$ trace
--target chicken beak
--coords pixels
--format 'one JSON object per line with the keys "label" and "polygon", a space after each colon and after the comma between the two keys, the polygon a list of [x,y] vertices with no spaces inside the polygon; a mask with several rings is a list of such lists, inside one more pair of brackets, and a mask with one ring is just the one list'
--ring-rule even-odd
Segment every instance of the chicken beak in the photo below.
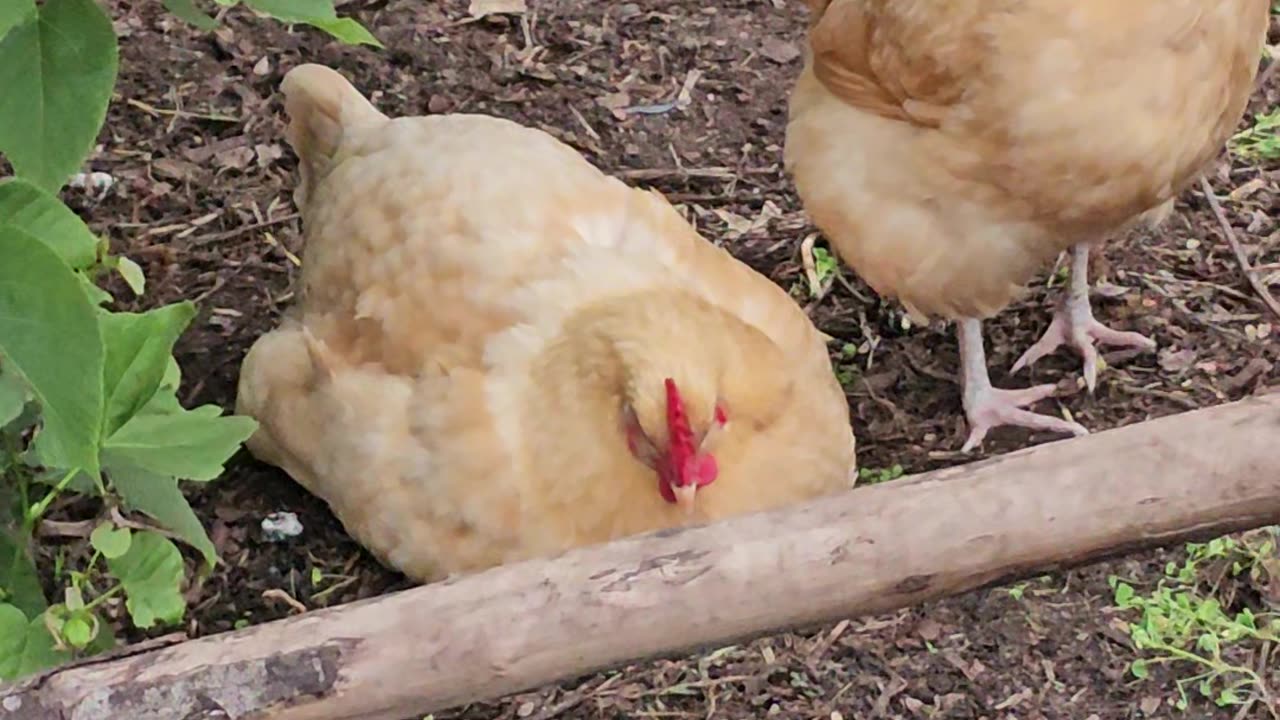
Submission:
{"label": "chicken beak", "polygon": [[684,511],[687,516],[691,516],[695,508],[695,499],[697,491],[697,486],[693,484],[680,486],[672,488],[677,503]]}

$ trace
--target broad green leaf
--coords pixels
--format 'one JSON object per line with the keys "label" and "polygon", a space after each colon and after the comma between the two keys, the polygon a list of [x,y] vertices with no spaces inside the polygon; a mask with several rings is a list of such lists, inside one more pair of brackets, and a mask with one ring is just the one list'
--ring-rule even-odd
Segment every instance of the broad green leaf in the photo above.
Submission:
{"label": "broad green leaf", "polygon": [[29,621],[23,611],[12,605],[0,603],[0,680],[13,680],[19,676],[19,669],[26,642],[26,634]]}
{"label": "broad green leaf", "polygon": [[352,45],[364,44],[380,48],[385,47],[372,33],[357,21],[351,18],[335,18],[333,19],[315,20],[307,21],[307,24],[324,31],[345,44]]}
{"label": "broad green leaf", "polygon": [[5,0],[0,3],[0,38],[4,37],[10,29],[26,20],[36,12],[35,0]]}
{"label": "broad green leaf", "polygon": [[208,31],[217,28],[216,20],[198,9],[194,0],[163,0],[163,6],[180,19],[202,30]]}
{"label": "broad green leaf", "polygon": [[111,574],[121,582],[127,597],[126,606],[137,628],[147,629],[159,623],[171,624],[180,621],[185,611],[185,601],[179,591],[184,569],[180,553],[172,542],[155,532],[143,531],[134,535],[128,552],[122,557],[107,561]]}
{"label": "broad green leaf", "polygon": [[247,6],[286,23],[304,23],[325,31],[346,44],[366,44],[378,47],[384,47],[369,31],[353,19],[338,17],[332,0],[243,0]]}
{"label": "broad green leaf", "polygon": [[6,373],[2,364],[0,364],[0,428],[3,428],[20,416],[30,396],[25,381],[15,372]]}
{"label": "broad green leaf", "polygon": [[69,660],[71,656],[69,652],[55,650],[53,640],[40,616],[28,620],[24,614],[12,605],[0,604],[0,680],[13,680]]}
{"label": "broad green leaf", "polygon": [[73,269],[82,269],[93,265],[97,259],[97,238],[77,215],[57,198],[31,182],[19,178],[0,184],[0,216],[5,224],[15,226],[28,232],[51,247]]}
{"label": "broad green leaf", "polygon": [[1146,678],[1150,675],[1146,661],[1142,659],[1138,659],[1133,661],[1130,668],[1131,672],[1135,678],[1142,679]]}
{"label": "broad green leaf", "polygon": [[179,488],[177,480],[171,476],[160,475],[127,465],[119,466],[108,464],[106,470],[113,486],[128,508],[148,515],[166,529],[176,534],[200,552],[211,568],[217,561],[216,550],[204,528]]}
{"label": "broad green leaf", "polygon": [[102,436],[109,437],[148,403],[156,393],[169,366],[174,344],[195,315],[194,305],[186,301],[140,314],[123,312],[98,314],[105,348],[104,377],[105,413]]}
{"label": "broad green leaf", "polygon": [[131,533],[129,528],[118,528],[109,522],[103,522],[94,529],[90,536],[90,544],[107,559],[116,559],[126,554],[131,544]]}
{"label": "broad green leaf", "polygon": [[51,192],[56,192],[81,165],[90,151],[101,127],[116,78],[118,59],[117,40],[109,17],[95,0],[47,0],[35,16],[12,28],[0,43],[0,151],[8,157],[18,176],[27,178]]}
{"label": "broad green leaf", "polygon": [[127,257],[121,256],[117,258],[116,269],[129,287],[138,296],[143,295],[145,290],[145,276],[140,266]]}
{"label": "broad green leaf", "polygon": [[[97,486],[96,481],[85,473],[81,472],[72,479],[65,487],[67,491],[99,498],[102,494],[101,489]],[[55,487],[65,479],[66,471],[56,468],[47,468],[34,472],[33,481],[46,486]],[[37,456],[29,459],[28,464],[34,466],[40,466],[41,462]]]}
{"label": "broad green leaf", "polygon": [[0,354],[5,357],[6,367],[14,369],[24,377],[41,407],[44,424],[34,443],[37,454],[46,467],[79,468],[98,479],[98,448],[103,412],[103,347],[95,312],[73,271],[48,246],[21,230],[5,225],[0,232],[0,320]]}
{"label": "broad green leaf", "polygon": [[8,528],[0,527],[0,587],[5,591],[4,600],[19,608],[26,616],[33,617],[39,615],[48,605],[40,584],[37,569],[32,558],[26,548],[26,541],[18,528]]}
{"label": "broad green leaf", "polygon": [[104,442],[103,462],[110,465],[126,465],[158,474],[199,481],[211,481],[222,473],[224,463],[256,429],[257,425],[252,419],[240,416],[221,416],[221,409],[216,406],[208,406],[165,415],[144,413],[136,415]]}

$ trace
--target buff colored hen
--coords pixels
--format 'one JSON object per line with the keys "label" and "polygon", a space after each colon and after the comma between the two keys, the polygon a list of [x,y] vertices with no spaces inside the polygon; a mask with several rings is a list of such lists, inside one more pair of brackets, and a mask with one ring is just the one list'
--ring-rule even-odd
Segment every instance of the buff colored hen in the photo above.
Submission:
{"label": "buff colored hen", "polygon": [[1169,212],[1174,199],[1216,154],[1241,119],[1258,65],[1268,23],[1268,0],[976,0],[961,3],[917,0],[807,0],[813,15],[804,69],[792,94],[785,157],[806,208],[843,260],[879,293],[899,299],[918,321],[935,315],[958,321],[969,450],[993,427],[1006,424],[1085,434],[1083,426],[1022,409],[1053,393],[1054,385],[1004,391],[990,386],[980,323],[1006,307],[1033,275],[1065,249],[1071,252],[1071,281],[1045,336],[1017,361],[1014,372],[1066,344],[1081,352],[1089,391],[1097,381],[1096,343],[1153,349],[1155,343],[1138,333],[1114,331],[1095,320],[1088,299],[1087,263],[1090,245],[1142,218],[1152,221]]}
{"label": "buff colored hen", "polygon": [[306,243],[300,299],[282,325],[255,342],[242,366],[237,409],[262,424],[248,445],[255,456],[278,466],[329,504],[351,534],[385,563],[421,581],[661,528],[772,508],[850,487],[854,476],[854,441],[845,400],[818,332],[784,291],[699,236],[660,195],[631,188],[595,169],[575,151],[543,132],[484,115],[445,115],[388,119],[333,70],[306,64],[283,79],[291,144],[301,159],[301,182],[295,197],[304,217]]}

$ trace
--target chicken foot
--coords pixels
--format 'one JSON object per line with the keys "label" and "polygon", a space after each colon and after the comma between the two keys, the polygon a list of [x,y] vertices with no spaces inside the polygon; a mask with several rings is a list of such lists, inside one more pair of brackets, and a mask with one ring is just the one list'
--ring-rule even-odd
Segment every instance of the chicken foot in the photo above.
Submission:
{"label": "chicken foot", "polygon": [[1068,345],[1077,350],[1083,358],[1084,379],[1090,394],[1096,389],[1099,356],[1094,343],[1112,346],[1154,349],[1157,343],[1140,333],[1113,330],[1094,319],[1089,298],[1088,269],[1089,246],[1085,243],[1080,243],[1071,247],[1070,285],[1063,293],[1050,326],[1039,340],[1024,352],[1011,369],[1011,373],[1015,373],[1057,350],[1061,345]]}
{"label": "chicken foot", "polygon": [[1034,429],[1070,433],[1077,436],[1085,435],[1089,432],[1080,424],[1051,416],[1034,413],[1022,408],[1054,394],[1056,385],[1050,384],[1015,390],[996,389],[992,387],[986,362],[981,320],[968,318],[957,321],[957,333],[960,349],[962,371],[963,405],[970,428],[970,433],[962,448],[966,453],[981,444],[990,429],[1003,425],[1014,425]]}

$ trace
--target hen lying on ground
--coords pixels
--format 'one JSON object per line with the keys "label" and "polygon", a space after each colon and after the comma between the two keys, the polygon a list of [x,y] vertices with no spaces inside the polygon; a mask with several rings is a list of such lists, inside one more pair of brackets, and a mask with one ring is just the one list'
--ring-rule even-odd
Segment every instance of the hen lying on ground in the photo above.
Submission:
{"label": "hen lying on ground", "polygon": [[854,479],[854,441],[845,400],[818,332],[784,291],[699,236],[662,197],[610,179],[548,134],[489,116],[449,115],[387,119],[336,72],[314,64],[294,68],[283,81],[291,144],[301,159],[301,184],[294,196],[303,214],[306,242],[300,299],[280,328],[260,337],[243,361],[236,409],[262,424],[248,445],[254,456],[280,467],[328,503],[352,535],[386,563],[419,582],[646,531],[775,507],[848,488]]}
{"label": "hen lying on ground", "polygon": [[1065,249],[1071,252],[1071,281],[1046,335],[1016,362],[1014,372],[1067,343],[1083,354],[1085,383],[1094,390],[1098,361],[1094,343],[1154,349],[1154,342],[1138,333],[1114,331],[1095,320],[1088,299],[1087,262],[1090,245],[1145,216],[1148,220],[1168,213],[1174,198],[1218,152],[1243,115],[1268,27],[1268,0],[975,0],[961,4],[936,0],[807,0],[814,15],[803,72],[792,94],[785,158],[807,210],[842,258],[877,292],[899,299],[918,321],[935,315],[958,321],[965,407],[971,430],[964,449],[980,444],[990,428],[1005,424],[1085,434],[1082,425],[1021,409],[1053,393],[1053,384],[1011,391],[991,387],[984,353],[981,322],[1007,306],[1034,274]]}

